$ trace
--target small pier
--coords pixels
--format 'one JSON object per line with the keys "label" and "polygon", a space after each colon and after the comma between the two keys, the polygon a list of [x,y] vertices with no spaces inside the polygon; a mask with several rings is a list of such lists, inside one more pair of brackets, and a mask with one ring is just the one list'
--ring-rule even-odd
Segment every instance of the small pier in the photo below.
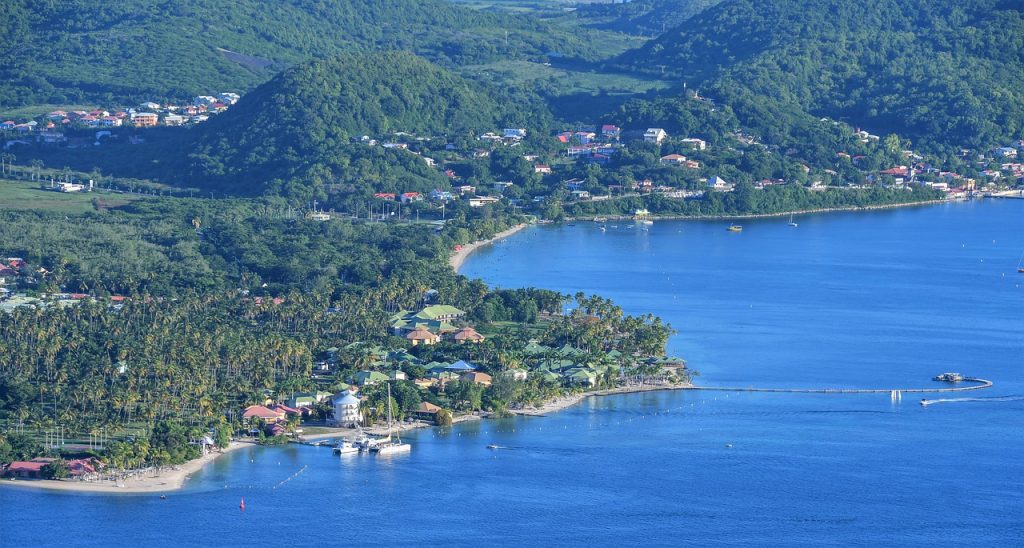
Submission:
{"label": "small pier", "polygon": [[903,393],[937,393],[960,392],[984,389],[994,386],[992,382],[984,379],[969,377],[965,377],[962,382],[967,383],[974,383],[969,386],[963,386],[939,388],[871,388],[867,389],[845,388],[765,388],[743,387],[706,387],[696,386],[685,388],[687,390],[742,392],[787,393],[826,394],[871,394],[888,393],[895,400],[900,399]]}

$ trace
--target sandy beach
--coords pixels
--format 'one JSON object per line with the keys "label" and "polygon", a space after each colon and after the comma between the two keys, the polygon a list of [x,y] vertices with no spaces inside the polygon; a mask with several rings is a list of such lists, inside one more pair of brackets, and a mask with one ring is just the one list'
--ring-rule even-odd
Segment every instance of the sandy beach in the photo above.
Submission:
{"label": "sandy beach", "polygon": [[[374,426],[361,429],[361,433],[375,436],[381,436],[396,432],[402,432],[424,428],[431,428],[437,426],[429,422],[417,420],[416,422],[396,424],[390,429],[385,426]],[[298,438],[302,442],[327,439],[353,437],[360,435],[360,429],[355,428],[325,428],[324,431],[304,435]],[[480,420],[487,415],[459,415],[453,417],[453,424]]]}
{"label": "sandy beach", "polygon": [[462,246],[460,250],[452,254],[449,259],[449,263],[452,269],[458,272],[465,261],[473,252],[480,248],[512,235],[525,228],[530,225],[523,223],[515,226],[499,233],[490,239],[486,240],[482,240],[468,244]]}
{"label": "sandy beach", "polygon": [[238,449],[255,446],[254,442],[233,441],[226,449],[209,454],[181,465],[143,473],[134,477],[116,481],[106,480],[89,482],[76,480],[0,480],[0,485],[24,488],[84,493],[117,494],[161,493],[181,489],[191,475],[219,457]]}
{"label": "sandy beach", "polygon": [[692,388],[693,384],[671,384],[669,385],[644,385],[628,386],[569,395],[556,398],[538,407],[534,407],[512,410],[510,412],[517,415],[534,416],[543,416],[557,412],[576,404],[589,397],[595,397],[652,391],[675,390],[683,390]]}

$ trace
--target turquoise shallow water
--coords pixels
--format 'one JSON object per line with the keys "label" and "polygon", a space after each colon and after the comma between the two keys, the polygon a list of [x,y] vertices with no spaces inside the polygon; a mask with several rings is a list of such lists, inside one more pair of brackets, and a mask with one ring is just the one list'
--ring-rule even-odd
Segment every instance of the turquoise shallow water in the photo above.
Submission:
{"label": "turquoise shallow water", "polygon": [[[185,490],[162,501],[152,496],[100,497],[0,489],[0,545],[65,543],[106,546],[123,540],[154,545],[493,544],[699,544],[872,545],[891,543],[1020,546],[1024,537],[1024,401],[976,402],[921,407],[911,395],[894,405],[887,395],[811,395],[664,392],[592,399],[551,417],[510,419],[458,426],[451,432],[415,432],[413,454],[388,460],[361,456],[340,460],[321,448],[299,447],[241,450],[204,469]],[[1024,395],[1024,277],[1014,271],[1024,245],[1024,201],[1007,200],[799,218],[795,230],[782,219],[746,222],[743,234],[726,233],[724,223],[658,222],[647,232],[620,226],[602,233],[592,223],[532,229],[475,254],[463,272],[503,287],[536,286],[609,295],[632,313],[654,312],[680,330],[669,348],[702,372],[699,384],[783,387],[927,386],[936,372],[958,371],[995,380],[995,388],[965,395],[977,397]],[[509,447],[496,452],[485,448],[490,442]],[[248,503],[244,514],[236,508],[242,495]],[[305,466],[305,473],[273,488]]]}

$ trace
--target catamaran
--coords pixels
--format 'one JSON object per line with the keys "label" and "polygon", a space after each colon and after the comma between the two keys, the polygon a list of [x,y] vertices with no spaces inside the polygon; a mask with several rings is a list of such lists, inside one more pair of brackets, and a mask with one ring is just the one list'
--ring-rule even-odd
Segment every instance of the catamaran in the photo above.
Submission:
{"label": "catamaran", "polygon": [[396,440],[391,440],[390,431],[392,427],[392,413],[390,383],[388,383],[388,397],[387,401],[388,415],[388,426],[389,434],[386,439],[372,446],[370,450],[380,455],[386,455],[411,452],[411,445],[407,443],[403,443],[400,438],[400,432],[396,432]]}

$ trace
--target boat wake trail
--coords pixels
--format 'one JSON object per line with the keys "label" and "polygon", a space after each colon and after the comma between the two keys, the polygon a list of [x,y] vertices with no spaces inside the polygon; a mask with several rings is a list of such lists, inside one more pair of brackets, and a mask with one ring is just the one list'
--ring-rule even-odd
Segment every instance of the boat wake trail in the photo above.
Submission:
{"label": "boat wake trail", "polygon": [[962,398],[924,399],[921,400],[921,405],[930,405],[942,403],[955,403],[978,402],[1007,402],[1024,401],[1024,396],[1020,395],[1012,395],[1008,396],[988,397]]}

